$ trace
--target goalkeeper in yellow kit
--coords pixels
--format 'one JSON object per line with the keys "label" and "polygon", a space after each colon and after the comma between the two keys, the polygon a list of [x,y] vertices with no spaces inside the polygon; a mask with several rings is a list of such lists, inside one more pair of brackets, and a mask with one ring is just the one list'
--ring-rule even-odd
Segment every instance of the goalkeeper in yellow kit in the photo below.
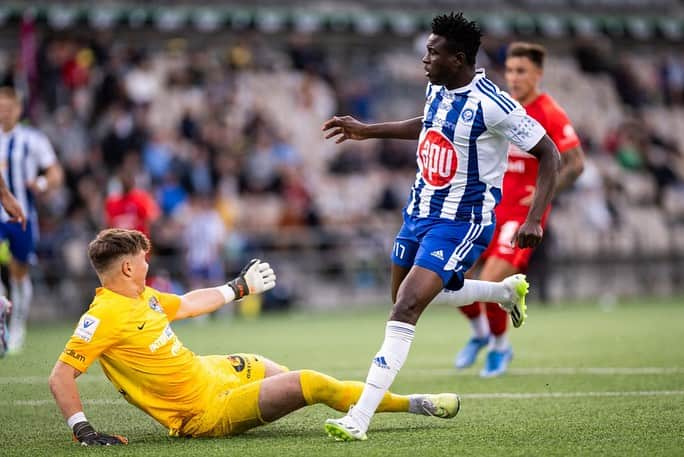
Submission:
{"label": "goalkeeper in yellow kit", "polygon": [[[195,290],[181,296],[159,292],[144,285],[148,268],[146,257],[151,245],[145,235],[135,230],[108,229],[99,233],[89,246],[88,255],[102,285],[97,291],[88,311],[82,316],[49,378],[50,389],[75,438],[84,445],[127,444],[127,438],[97,432],[85,418],[75,379],[98,359],[104,373],[128,402],[141,409],[163,425],[175,436],[225,436],[238,434],[257,426],[271,422],[306,405],[322,403],[345,413],[361,394],[364,383],[338,380],[312,370],[292,371],[259,355],[245,354],[198,356],[183,345],[171,328],[170,322],[209,313],[225,304],[251,293],[261,293],[275,287],[276,276],[268,264],[255,259],[248,264],[237,278],[219,287]],[[377,411],[404,412],[447,418],[455,416],[461,404],[456,394],[420,395],[403,396],[387,393]]]}

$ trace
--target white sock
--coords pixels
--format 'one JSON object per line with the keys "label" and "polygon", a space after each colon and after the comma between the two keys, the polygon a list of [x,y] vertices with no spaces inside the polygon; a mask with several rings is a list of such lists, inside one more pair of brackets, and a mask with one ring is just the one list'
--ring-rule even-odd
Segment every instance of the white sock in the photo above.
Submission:
{"label": "white sock", "polygon": [[456,291],[446,290],[444,291],[448,298],[450,304],[457,306],[465,306],[475,302],[491,302],[500,303],[510,300],[510,292],[503,282],[496,282],[476,280],[470,280],[466,279],[462,288]]}
{"label": "white sock", "polygon": [[494,350],[500,352],[510,349],[510,344],[509,340],[507,336],[507,332],[503,333],[503,334],[495,336],[493,341],[492,348]]}
{"label": "white sock", "polygon": [[23,287],[21,287],[21,283],[22,282],[10,277],[10,299],[12,303],[12,310],[9,325],[9,332],[10,345],[12,345],[14,339],[13,335],[18,335],[23,321]]}
{"label": "white sock", "polygon": [[479,339],[487,337],[490,335],[489,323],[485,312],[481,312],[478,316],[469,320],[473,333],[474,337]]}
{"label": "white sock", "polygon": [[9,341],[8,347],[11,349],[18,349],[23,346],[30,306],[30,302],[32,298],[32,284],[28,275],[19,280],[10,278],[11,290],[12,311],[9,326]]}
{"label": "white sock", "polygon": [[380,349],[374,358],[368,374],[363,392],[350,414],[364,432],[368,429],[372,417],[385,394],[389,389],[397,374],[403,365],[408,355],[415,331],[415,326],[407,323],[396,321],[388,321],[386,326],[385,339]]}

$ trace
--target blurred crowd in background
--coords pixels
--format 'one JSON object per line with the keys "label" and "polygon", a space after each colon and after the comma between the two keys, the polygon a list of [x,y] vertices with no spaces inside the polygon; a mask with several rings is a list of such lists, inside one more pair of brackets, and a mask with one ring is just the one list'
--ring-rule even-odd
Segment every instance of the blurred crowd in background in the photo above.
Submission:
{"label": "blurred crowd in background", "polygon": [[[127,40],[111,30],[52,30],[24,23],[12,47],[3,45],[0,55],[0,83],[16,85],[26,93],[26,119],[49,136],[65,171],[65,187],[40,203],[39,271],[48,287],[59,287],[65,276],[92,278],[84,249],[94,232],[111,224],[142,229],[153,238],[152,281],[159,288],[176,291],[219,283],[253,256],[267,254],[282,265],[283,287],[269,301],[275,308],[302,299],[301,280],[351,281],[359,288],[385,285],[388,253],[415,170],[415,143],[404,141],[347,142],[339,147],[324,140],[320,125],[333,114],[349,114],[368,122],[406,118],[422,112],[424,81],[420,61],[425,36],[398,39],[368,38],[365,45],[351,39],[294,33],[269,38],[254,32],[224,34],[203,47],[178,35],[159,34],[146,40]],[[574,189],[557,201],[558,226],[552,237],[564,258],[620,252],[614,235],[631,221],[630,211],[648,210],[635,220],[651,237],[666,237],[665,254],[671,255],[673,243],[684,250],[673,233],[684,223],[684,52],[671,46],[647,45],[632,49],[607,40],[550,42],[545,87],[564,106],[580,135],[588,158],[585,172]],[[507,38],[485,38],[478,63],[504,88],[503,67]],[[653,234],[652,218],[661,219],[665,234]],[[123,193],[134,210],[118,211]],[[623,241],[628,256],[636,241]],[[348,261],[356,266],[348,273]]]}

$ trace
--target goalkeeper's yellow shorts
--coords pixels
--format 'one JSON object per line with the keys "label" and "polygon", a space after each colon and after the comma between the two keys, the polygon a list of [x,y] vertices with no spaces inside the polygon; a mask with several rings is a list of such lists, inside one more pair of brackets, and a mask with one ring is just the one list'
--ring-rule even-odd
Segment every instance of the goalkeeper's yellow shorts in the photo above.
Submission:
{"label": "goalkeeper's yellow shorts", "polygon": [[215,380],[214,385],[207,398],[207,403],[202,414],[196,416],[184,424],[178,432],[171,431],[172,435],[203,437],[216,437],[240,434],[249,429],[266,423],[261,417],[258,404],[261,382],[264,378],[266,368],[263,357],[259,355],[239,353],[226,356],[206,356],[200,357],[205,368],[205,375]]}

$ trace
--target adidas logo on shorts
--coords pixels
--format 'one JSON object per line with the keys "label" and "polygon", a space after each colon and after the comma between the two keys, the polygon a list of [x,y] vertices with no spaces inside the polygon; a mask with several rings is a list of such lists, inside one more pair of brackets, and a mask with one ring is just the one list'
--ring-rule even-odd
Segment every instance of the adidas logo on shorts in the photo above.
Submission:
{"label": "adidas logo on shorts", "polygon": [[430,253],[431,256],[438,258],[438,259],[443,261],[444,259],[444,257],[443,250],[439,249],[441,250],[437,250]]}

